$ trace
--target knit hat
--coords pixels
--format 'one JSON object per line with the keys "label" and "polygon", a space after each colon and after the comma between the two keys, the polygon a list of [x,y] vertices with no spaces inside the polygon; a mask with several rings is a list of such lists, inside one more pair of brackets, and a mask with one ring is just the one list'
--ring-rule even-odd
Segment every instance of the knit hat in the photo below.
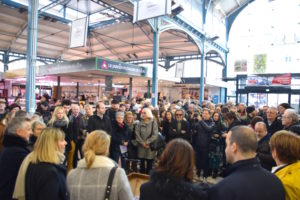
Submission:
{"label": "knit hat", "polygon": [[253,106],[249,106],[246,108],[246,112],[249,114],[253,112],[254,110],[255,112],[255,107]]}

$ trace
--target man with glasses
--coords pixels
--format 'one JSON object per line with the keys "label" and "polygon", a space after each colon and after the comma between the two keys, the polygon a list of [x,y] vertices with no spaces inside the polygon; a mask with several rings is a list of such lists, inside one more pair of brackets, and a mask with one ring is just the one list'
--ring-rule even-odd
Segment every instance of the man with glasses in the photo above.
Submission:
{"label": "man with glasses", "polygon": [[185,112],[181,109],[179,109],[175,111],[175,119],[172,123],[169,132],[170,140],[177,138],[182,138],[186,140],[191,143],[191,134],[189,124],[186,120],[183,119],[184,113]]}
{"label": "man with glasses", "polygon": [[281,120],[278,119],[278,113],[276,108],[274,107],[269,107],[266,113],[267,114],[265,119],[264,120],[265,123],[267,127],[267,132],[271,134],[272,135],[276,132],[283,129],[282,123]]}
{"label": "man with glasses", "polygon": [[300,135],[300,128],[299,119],[297,114],[295,110],[293,109],[287,109],[284,112],[283,116],[282,114],[282,125],[285,127],[282,129],[287,130],[295,133],[299,135]]}

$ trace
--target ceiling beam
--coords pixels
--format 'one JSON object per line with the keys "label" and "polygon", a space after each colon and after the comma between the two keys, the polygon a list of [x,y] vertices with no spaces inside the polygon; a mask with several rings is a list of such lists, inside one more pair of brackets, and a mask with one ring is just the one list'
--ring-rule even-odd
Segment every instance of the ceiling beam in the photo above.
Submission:
{"label": "ceiling beam", "polygon": [[108,50],[115,56],[118,57],[119,60],[123,60],[122,59],[118,53],[112,49],[111,48],[107,43],[106,45],[106,43],[103,39],[98,36],[98,37],[92,32],[91,31],[91,35],[102,45]]}

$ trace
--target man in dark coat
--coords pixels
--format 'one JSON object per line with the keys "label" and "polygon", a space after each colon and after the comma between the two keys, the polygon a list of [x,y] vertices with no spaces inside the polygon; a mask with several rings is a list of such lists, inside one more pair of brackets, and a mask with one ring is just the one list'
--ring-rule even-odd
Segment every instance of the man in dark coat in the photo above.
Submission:
{"label": "man in dark coat", "polygon": [[111,134],[112,128],[111,126],[111,122],[108,116],[104,115],[105,113],[105,107],[104,103],[101,102],[100,101],[96,107],[96,110],[97,114],[90,117],[88,121],[88,129],[87,129],[89,133],[95,130],[101,130],[105,131],[109,134]]}
{"label": "man in dark coat", "polygon": [[4,136],[3,143],[3,149],[0,155],[0,200],[11,200],[15,184],[16,179],[20,166],[24,159],[30,152],[27,148],[28,142],[32,131],[31,128],[30,119],[26,118],[13,118],[8,127],[7,131]]}
{"label": "man in dark coat", "polygon": [[283,129],[282,123],[280,119],[278,119],[277,110],[275,107],[270,107],[267,111],[267,116],[264,120],[267,127],[267,132],[271,134],[272,135],[276,132]]}
{"label": "man in dark coat", "polygon": [[171,126],[169,132],[169,139],[171,140],[177,138],[182,138],[186,140],[191,143],[191,135],[189,123],[187,121],[183,120],[184,112],[182,109],[177,109],[175,113],[175,119],[176,120],[172,121]]}
{"label": "man in dark coat", "polygon": [[209,109],[205,108],[204,107],[202,114],[202,118],[199,114],[198,117],[198,122],[195,126],[196,133],[193,136],[193,145],[196,155],[196,159],[197,175],[200,176],[202,169],[204,172],[203,176],[205,180],[209,175],[209,146],[214,128],[214,122],[212,121]]}
{"label": "man in dark coat", "polygon": [[257,122],[255,126],[255,131],[257,135],[258,141],[257,156],[259,159],[262,167],[268,170],[269,171],[271,171],[272,167],[276,166],[276,164],[273,158],[272,157],[271,150],[269,144],[271,134],[267,132],[266,124],[263,122]]}
{"label": "man in dark coat", "polygon": [[118,100],[117,99],[113,99],[111,102],[111,106],[110,108],[106,110],[105,115],[108,116],[111,121],[111,123],[115,122],[116,120],[116,113],[119,109],[120,108],[120,104]]}
{"label": "man in dark coat", "polygon": [[77,166],[77,161],[79,160],[78,155],[79,152],[82,159],[83,155],[83,154],[81,151],[84,140],[85,137],[87,124],[85,119],[84,118],[83,114],[80,113],[80,109],[78,104],[73,104],[72,107],[72,113],[69,118],[69,126],[73,127],[72,128],[72,135],[71,142],[73,143],[72,145],[72,149],[69,153],[69,157],[70,155],[73,159],[73,162],[71,162],[73,168],[76,168]]}
{"label": "man in dark coat", "polygon": [[209,198],[212,200],[230,199],[231,200],[265,200],[269,199],[276,200],[285,200],[285,190],[280,180],[274,175],[261,167],[258,158],[256,158],[257,140],[253,129],[245,126],[238,126],[231,129],[226,138],[226,159],[229,164],[232,164],[225,170],[225,178],[209,190]]}
{"label": "man in dark coat", "polygon": [[282,114],[282,125],[284,126],[284,130],[287,130],[295,133],[299,135],[300,135],[300,128],[299,119],[297,114],[295,110],[293,109],[287,109],[284,112],[283,116]]}

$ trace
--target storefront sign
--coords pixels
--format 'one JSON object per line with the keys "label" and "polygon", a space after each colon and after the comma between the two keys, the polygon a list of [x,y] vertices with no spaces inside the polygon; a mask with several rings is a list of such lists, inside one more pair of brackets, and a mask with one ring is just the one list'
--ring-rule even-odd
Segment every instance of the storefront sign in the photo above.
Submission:
{"label": "storefront sign", "polygon": [[147,68],[134,65],[126,63],[119,62],[105,59],[97,58],[97,69],[99,70],[115,72],[119,73],[123,73],[127,75],[140,76],[146,76],[147,72]]}
{"label": "storefront sign", "polygon": [[286,74],[275,76],[274,77],[272,81],[272,84],[275,85],[290,85],[291,83],[291,74],[289,73],[287,74]]}
{"label": "storefront sign", "polygon": [[272,77],[268,77],[254,76],[249,76],[247,79],[247,85],[250,86],[265,86],[280,85],[284,86],[285,85],[291,85],[291,74],[289,73],[290,74],[276,75]]}

